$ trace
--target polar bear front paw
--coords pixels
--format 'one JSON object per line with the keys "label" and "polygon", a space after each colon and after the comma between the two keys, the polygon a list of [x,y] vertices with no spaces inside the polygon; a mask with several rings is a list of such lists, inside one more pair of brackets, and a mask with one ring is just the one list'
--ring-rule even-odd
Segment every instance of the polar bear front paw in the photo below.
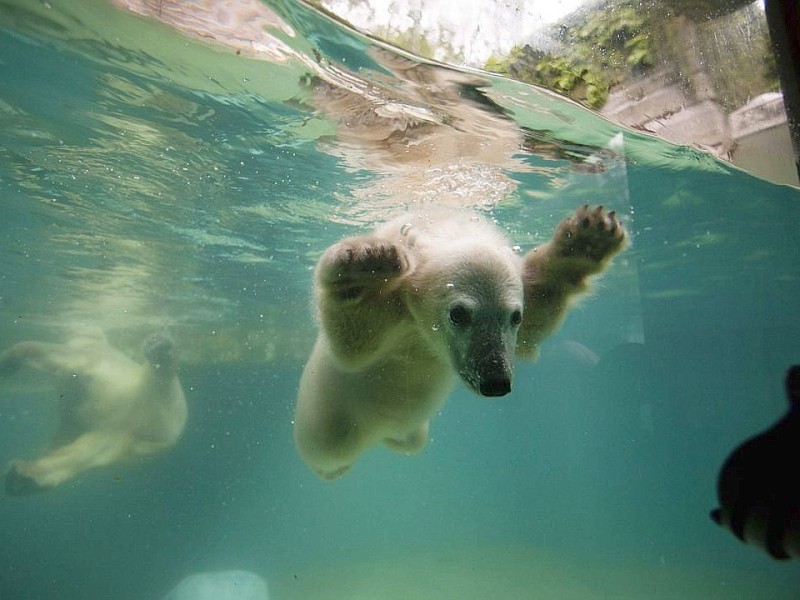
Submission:
{"label": "polar bear front paw", "polygon": [[6,494],[10,496],[21,496],[34,494],[44,491],[46,488],[39,485],[33,477],[24,473],[25,463],[18,460],[13,462],[9,470],[6,475],[4,485]]}
{"label": "polar bear front paw", "polygon": [[556,254],[562,258],[575,259],[587,259],[595,263],[600,263],[611,257],[623,247],[626,237],[625,230],[617,218],[615,211],[605,212],[601,205],[593,209],[587,204],[575,210],[574,214],[565,220],[558,226],[553,240],[556,246]]}
{"label": "polar bear front paw", "polygon": [[408,269],[408,260],[403,251],[396,245],[377,237],[362,237],[345,240],[329,248],[321,261],[319,275],[320,283],[333,289],[343,299],[356,298],[370,287],[379,287],[391,279],[398,277]]}

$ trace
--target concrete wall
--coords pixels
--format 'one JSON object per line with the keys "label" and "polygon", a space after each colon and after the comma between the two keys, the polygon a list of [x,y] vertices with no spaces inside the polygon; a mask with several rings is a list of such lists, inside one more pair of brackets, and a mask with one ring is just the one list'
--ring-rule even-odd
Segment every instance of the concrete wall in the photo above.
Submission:
{"label": "concrete wall", "polygon": [[709,97],[699,99],[684,91],[679,84],[669,83],[668,72],[660,72],[641,80],[630,83],[611,94],[601,113],[613,121],[637,129],[653,133],[664,139],[677,144],[694,146],[707,151],[755,175],[774,182],[798,186],[800,182],[793,160],[793,150],[781,93],[769,93],[758,96],[742,107],[728,114],[717,101]]}

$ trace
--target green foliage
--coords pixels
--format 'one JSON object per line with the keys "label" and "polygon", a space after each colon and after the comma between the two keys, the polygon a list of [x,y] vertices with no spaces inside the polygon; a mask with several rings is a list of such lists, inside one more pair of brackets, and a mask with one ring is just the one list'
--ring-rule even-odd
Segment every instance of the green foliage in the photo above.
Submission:
{"label": "green foliage", "polygon": [[651,45],[649,32],[651,27],[645,16],[645,12],[623,4],[612,10],[590,12],[585,25],[567,29],[568,39],[575,51],[576,57],[594,66],[617,73],[629,70],[644,71],[653,64]]}
{"label": "green foliage", "polygon": [[505,58],[492,57],[484,67],[490,71],[509,75],[524,81],[549,88],[566,95],[592,108],[601,108],[606,101],[611,86],[633,73],[639,74],[647,71],[654,64],[646,12],[635,9],[630,2],[623,0],[612,10],[592,10],[570,23],[561,25],[554,35],[562,49],[558,56],[533,49],[529,46],[515,49]]}
{"label": "green foliage", "polygon": [[454,59],[458,57],[457,53],[453,50],[451,46],[440,40],[435,47],[431,43],[425,36],[419,35],[417,31],[413,30],[404,31],[402,32],[385,28],[379,28],[374,32],[376,37],[380,38],[397,47],[402,48],[420,56],[430,58],[434,58],[437,49],[446,50],[446,55]]}
{"label": "green foliage", "polygon": [[[511,75],[512,66],[518,62],[524,59],[526,50],[517,46],[514,46],[506,57],[502,58],[493,56],[490,56],[486,63],[485,68],[487,71],[507,75]],[[530,49],[527,45],[526,48]]]}
{"label": "green foliage", "polygon": [[[705,66],[721,103],[729,110],[739,107],[755,95],[778,88],[778,79],[763,12],[753,3],[741,10],[748,0],[705,0],[698,2],[687,0],[599,0],[552,29],[551,35],[559,51],[543,52],[530,47],[516,48],[506,57],[492,57],[486,64],[487,70],[504,74],[560,92],[592,108],[602,108],[612,87],[657,71],[663,71],[667,80],[680,82],[690,91],[698,59]],[[697,18],[699,48],[688,47],[677,13]]]}
{"label": "green foliage", "polygon": [[599,108],[605,103],[608,93],[608,82],[600,73],[583,65],[572,63],[568,59],[537,51],[528,46],[521,49],[517,48],[507,57],[502,60],[492,56],[484,66],[488,71],[507,75],[519,80],[541,86],[561,93],[593,108]]}

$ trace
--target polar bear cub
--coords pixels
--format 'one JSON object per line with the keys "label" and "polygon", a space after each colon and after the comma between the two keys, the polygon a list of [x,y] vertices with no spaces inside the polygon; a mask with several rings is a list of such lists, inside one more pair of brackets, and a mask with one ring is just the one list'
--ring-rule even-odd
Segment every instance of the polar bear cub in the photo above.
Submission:
{"label": "polar bear cub", "polygon": [[368,447],[381,443],[398,452],[412,454],[420,451],[427,441],[429,420],[444,402],[457,377],[479,395],[495,397],[511,392],[515,356],[536,358],[540,343],[560,325],[573,298],[587,289],[587,277],[600,273],[625,245],[626,233],[613,211],[583,206],[557,226],[553,239],[520,257],[497,226],[473,213],[456,211],[408,214],[377,227],[372,234],[349,237],[330,247],[320,259],[315,272],[314,298],[321,330],[301,378],[295,414],[295,442],[302,457],[323,480],[342,476]]}
{"label": "polar bear cub", "polygon": [[16,343],[0,355],[0,377],[10,375],[22,367],[29,367],[53,375],[57,387],[60,422],[51,445],[43,455],[32,461],[14,460],[5,478],[5,490],[8,495],[25,495],[50,489],[88,470],[158,454],[174,446],[184,430],[187,417],[187,403],[177,375],[177,362],[173,342],[167,337],[159,334],[149,337],[144,344],[145,363],[138,363],[110,345],[100,331],[89,331],[63,344],[28,341]]}

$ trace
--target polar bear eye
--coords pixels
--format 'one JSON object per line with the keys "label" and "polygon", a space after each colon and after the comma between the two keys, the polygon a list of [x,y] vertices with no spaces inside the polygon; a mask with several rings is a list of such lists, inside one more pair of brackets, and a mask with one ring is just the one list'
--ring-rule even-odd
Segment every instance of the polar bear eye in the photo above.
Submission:
{"label": "polar bear eye", "polygon": [[515,327],[516,326],[520,325],[522,320],[522,314],[520,310],[514,310],[511,315],[510,319],[511,325]]}
{"label": "polar bear eye", "polygon": [[456,305],[451,307],[449,313],[449,319],[453,325],[461,327],[469,325],[471,322],[471,315],[468,309],[462,305]]}

